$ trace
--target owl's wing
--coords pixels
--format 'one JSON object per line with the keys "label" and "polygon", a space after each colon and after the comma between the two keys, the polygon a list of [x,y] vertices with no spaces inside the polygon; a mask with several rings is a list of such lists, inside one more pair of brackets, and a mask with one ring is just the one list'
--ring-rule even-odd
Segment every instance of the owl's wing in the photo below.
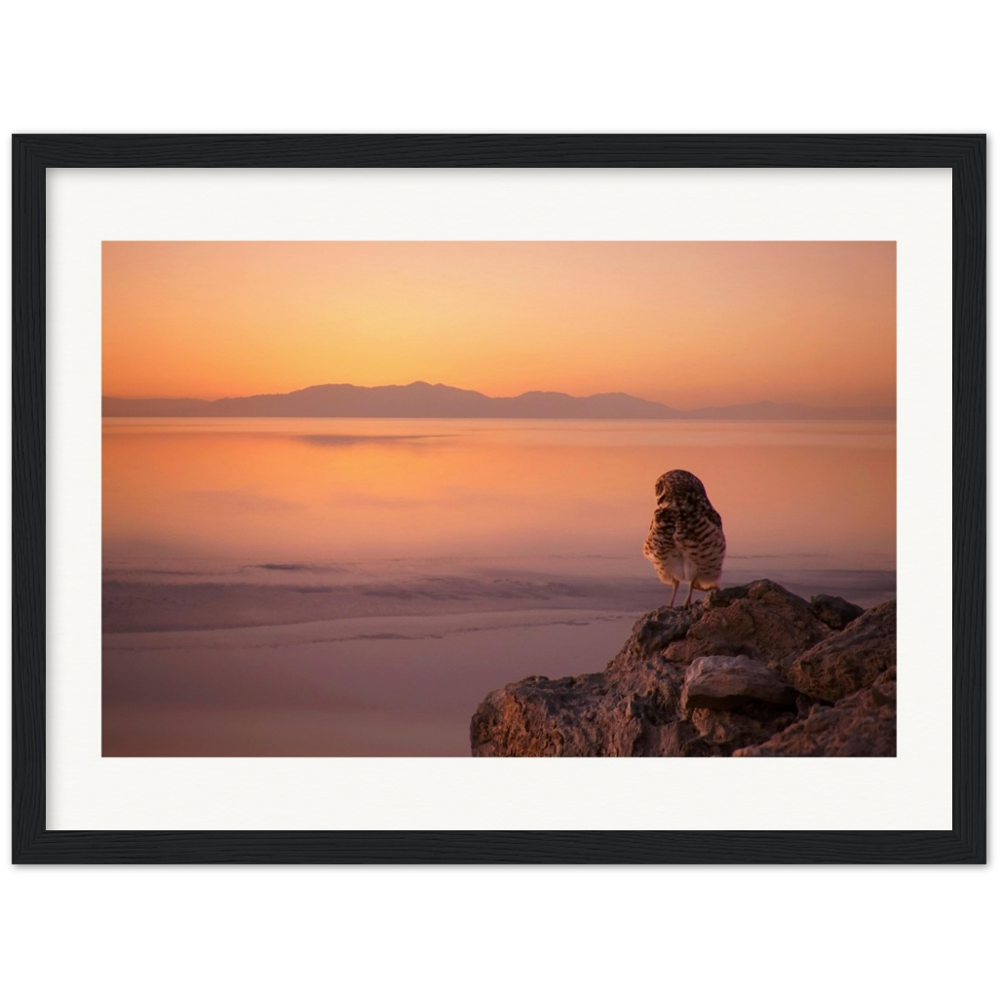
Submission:
{"label": "owl's wing", "polygon": [[709,504],[705,512],[706,518],[718,528],[722,529],[722,521],[721,517],[715,509]]}
{"label": "owl's wing", "polygon": [[675,535],[676,521],[676,511],[666,505],[656,508],[651,523],[649,533],[650,538],[656,537],[663,541],[668,541],[672,546]]}

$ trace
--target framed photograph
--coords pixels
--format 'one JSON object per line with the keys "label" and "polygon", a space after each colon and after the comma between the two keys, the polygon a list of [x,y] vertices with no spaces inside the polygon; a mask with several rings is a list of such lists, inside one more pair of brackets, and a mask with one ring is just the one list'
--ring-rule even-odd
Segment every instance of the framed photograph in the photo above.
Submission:
{"label": "framed photograph", "polygon": [[659,136],[655,135],[26,135],[14,137],[14,861],[24,863],[978,863],[985,862],[985,137],[976,135]]}

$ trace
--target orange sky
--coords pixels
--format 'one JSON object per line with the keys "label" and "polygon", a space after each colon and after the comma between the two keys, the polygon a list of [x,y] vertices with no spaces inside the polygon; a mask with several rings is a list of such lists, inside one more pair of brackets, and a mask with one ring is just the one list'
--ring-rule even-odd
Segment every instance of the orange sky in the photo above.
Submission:
{"label": "orange sky", "polygon": [[103,246],[103,388],[106,395],[219,397],[291,390],[332,381],[371,385],[426,380],[503,396],[541,388],[580,395],[617,390],[682,408],[770,399],[823,405],[895,405],[895,244],[890,242],[677,242],[105,242]]}

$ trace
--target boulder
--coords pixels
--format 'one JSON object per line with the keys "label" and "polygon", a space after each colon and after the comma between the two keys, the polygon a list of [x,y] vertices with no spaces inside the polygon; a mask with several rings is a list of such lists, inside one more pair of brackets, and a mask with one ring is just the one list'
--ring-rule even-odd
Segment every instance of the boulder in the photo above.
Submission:
{"label": "boulder", "polygon": [[686,671],[681,701],[682,714],[689,715],[691,709],[702,708],[730,710],[746,707],[754,701],[772,705],[795,706],[798,692],[783,681],[777,673],[763,662],[741,655],[736,657],[724,656],[702,656],[693,661]]}
{"label": "boulder", "polygon": [[793,723],[762,744],[736,749],[733,756],[896,756],[896,694],[895,667],[881,674],[870,687],[861,689],[830,706],[816,705],[804,719]]}
{"label": "boulder", "polygon": [[862,608],[847,601],[843,598],[824,594],[815,596],[809,601],[814,611],[821,620],[831,628],[839,630],[864,613]]}
{"label": "boulder", "polygon": [[896,601],[889,601],[866,612],[846,626],[843,630],[818,643],[797,657],[785,673],[789,682],[801,692],[817,700],[832,703],[845,696],[873,684],[880,674],[896,665]]}

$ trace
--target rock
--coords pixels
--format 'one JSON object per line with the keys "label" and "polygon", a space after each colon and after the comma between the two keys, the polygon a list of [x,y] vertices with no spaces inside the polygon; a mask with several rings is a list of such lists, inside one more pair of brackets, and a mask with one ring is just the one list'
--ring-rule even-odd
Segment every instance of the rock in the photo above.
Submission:
{"label": "rock", "polygon": [[680,680],[639,664],[636,670],[620,676],[605,672],[555,680],[529,678],[491,693],[480,705],[471,723],[471,738],[474,756],[683,756],[683,744],[699,735],[691,725],[668,727],[682,721],[677,711]]}
{"label": "rock", "polygon": [[474,756],[682,756],[889,755],[895,753],[895,603],[864,612],[840,598],[823,595],[807,602],[767,579],[713,593],[688,608],[660,608],[640,618],[623,648],[603,671],[554,680],[533,676],[490,693],[477,708],[469,732]]}
{"label": "rock", "polygon": [[701,602],[687,627],[660,650],[665,659],[686,663],[705,655],[747,656],[764,661],[779,661],[794,655],[829,635],[831,630],[817,615],[809,603],[770,581],[762,580],[748,585],[710,593],[707,601]]}
{"label": "rock", "polygon": [[786,672],[787,680],[801,692],[817,700],[832,703],[849,694],[873,683],[879,674],[896,665],[896,601],[889,601],[866,612],[841,631],[814,646],[796,658]]}
{"label": "rock", "polygon": [[896,756],[896,710],[895,667],[882,674],[872,685],[842,699],[832,706],[816,705],[804,720],[793,723],[762,744],[735,750],[733,756]]}
{"label": "rock", "polygon": [[863,609],[839,597],[822,594],[811,598],[810,603],[817,616],[832,629],[840,630],[863,613]]}
{"label": "rock", "polygon": [[792,710],[769,706],[765,708],[759,703],[754,707],[748,707],[738,712],[702,709],[694,709],[691,720],[697,734],[713,756],[731,756],[737,749],[765,742],[796,720],[796,713]]}
{"label": "rock", "polygon": [[755,701],[778,705],[795,705],[799,692],[782,681],[780,677],[764,663],[742,655],[737,657],[719,656],[700,656],[687,668],[681,700],[681,710],[687,716],[693,708],[737,709]]}

